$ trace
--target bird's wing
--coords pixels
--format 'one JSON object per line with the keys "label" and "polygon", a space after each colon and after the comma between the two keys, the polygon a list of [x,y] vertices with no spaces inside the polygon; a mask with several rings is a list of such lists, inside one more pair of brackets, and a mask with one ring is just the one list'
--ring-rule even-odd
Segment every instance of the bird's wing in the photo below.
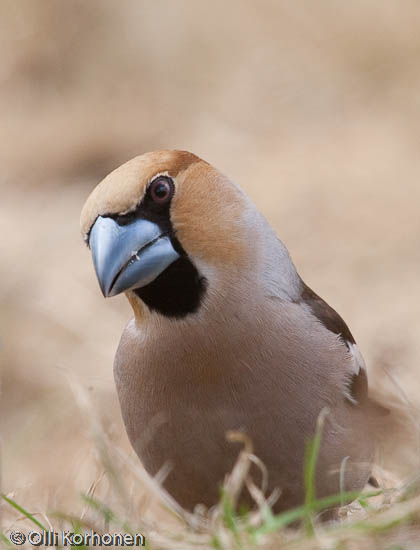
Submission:
{"label": "bird's wing", "polygon": [[390,410],[368,397],[368,383],[367,372],[365,362],[352,334],[349,328],[340,315],[302,281],[302,285],[301,302],[305,304],[310,310],[313,315],[330,331],[338,335],[347,349],[350,355],[352,368],[349,373],[347,389],[344,397],[353,404],[365,403],[375,416],[384,416],[388,415]]}
{"label": "bird's wing", "polygon": [[352,368],[349,374],[348,387],[345,396],[351,403],[356,404],[367,400],[368,394],[368,384],[366,368],[364,360],[349,328],[340,315],[302,281],[302,287],[301,302],[305,304],[310,310],[313,315],[324,325],[326,329],[338,335],[350,354]]}

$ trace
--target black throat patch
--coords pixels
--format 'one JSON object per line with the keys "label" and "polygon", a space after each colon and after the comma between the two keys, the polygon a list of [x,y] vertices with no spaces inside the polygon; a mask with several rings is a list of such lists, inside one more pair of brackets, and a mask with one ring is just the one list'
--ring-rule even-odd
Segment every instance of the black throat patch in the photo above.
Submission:
{"label": "black throat patch", "polygon": [[198,310],[207,286],[207,281],[205,277],[201,276],[196,268],[186,255],[181,255],[181,257],[173,263],[153,281],[144,287],[140,288],[134,290],[135,294],[152,310],[154,310],[168,317],[181,318]]}

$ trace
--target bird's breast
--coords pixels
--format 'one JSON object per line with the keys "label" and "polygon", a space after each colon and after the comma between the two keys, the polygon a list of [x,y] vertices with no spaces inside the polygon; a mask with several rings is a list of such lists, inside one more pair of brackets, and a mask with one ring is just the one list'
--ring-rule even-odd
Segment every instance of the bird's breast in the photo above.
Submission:
{"label": "bird's breast", "polygon": [[[217,501],[219,483],[231,469],[239,452],[239,446],[226,441],[226,431],[239,430],[244,432],[252,439],[255,454],[266,464],[274,484],[289,487],[291,494],[300,495],[306,441],[314,436],[318,414],[327,406],[332,414],[332,427],[326,460],[337,462],[354,451],[355,430],[359,430],[358,437],[363,439],[362,428],[354,427],[354,409],[344,401],[345,365],[337,361],[337,340],[334,335],[328,341],[317,323],[310,327],[309,339],[290,329],[293,325],[293,312],[289,313],[288,323],[279,327],[272,324],[252,332],[241,324],[241,329],[198,335],[192,330],[183,336],[176,332],[142,332],[132,323],[124,330],[115,361],[115,378],[123,417],[131,443],[148,471],[153,475],[168,461],[173,468],[166,483],[167,488],[181,504],[188,507],[193,502],[200,502],[200,494],[206,495],[206,505]],[[370,457],[371,443],[358,453],[357,459]],[[346,361],[347,355],[343,348],[342,361]]]}

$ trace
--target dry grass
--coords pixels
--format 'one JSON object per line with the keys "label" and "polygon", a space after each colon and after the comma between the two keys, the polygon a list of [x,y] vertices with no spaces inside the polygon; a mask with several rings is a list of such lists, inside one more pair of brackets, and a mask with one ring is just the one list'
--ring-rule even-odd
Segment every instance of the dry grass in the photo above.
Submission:
{"label": "dry grass", "polygon": [[[252,453],[252,443],[241,433],[228,434],[229,439],[243,442],[244,447],[231,474],[225,480],[219,504],[210,510],[198,506],[193,514],[186,512],[176,504],[160,485],[168,471],[164,466],[154,480],[147,476],[135,457],[129,455],[113,444],[98,418],[87,393],[75,380],[69,380],[79,407],[89,422],[90,438],[95,451],[96,472],[92,476],[92,483],[79,497],[79,504],[70,510],[52,509],[47,512],[29,510],[17,502],[18,498],[13,492],[3,497],[3,531],[0,535],[5,547],[13,547],[8,539],[15,531],[27,534],[31,531],[71,531],[75,533],[142,533],[146,547],[158,550],[219,549],[341,549],[407,548],[417,548],[420,535],[420,501],[418,480],[403,484],[377,467],[374,473],[381,485],[379,490],[365,490],[352,504],[342,507],[338,518],[327,523],[321,522],[318,513],[332,504],[345,500],[346,493],[320,502],[313,498],[314,473],[323,420],[321,415],[318,430],[309,454],[305,472],[307,480],[307,498],[303,506],[275,516],[271,513],[271,507],[279,494],[266,495],[263,487],[256,487],[248,478],[249,465],[254,461],[264,471],[264,467]],[[245,483],[255,498],[255,509],[246,514],[237,515],[235,501]],[[296,528],[296,521],[302,522],[301,527]]]}
{"label": "dry grass", "polygon": [[[92,493],[121,519],[145,528],[151,548],[205,546],[216,532],[225,548],[237,543],[222,521],[198,533],[173,516],[157,495],[150,497],[146,479],[130,449],[120,417],[112,377],[112,360],[122,329],[132,313],[122,297],[104,302],[97,288],[89,256],[78,234],[78,214],[90,189],[113,167],[140,152],[166,147],[190,149],[216,165],[244,187],[286,242],[304,279],[343,315],[355,334],[368,364],[371,389],[392,398],[404,414],[382,445],[377,464],[404,481],[415,478],[419,469],[419,432],[418,428],[420,335],[419,299],[420,167],[419,157],[420,7],[417,2],[317,2],[305,5],[290,1],[158,1],[124,0],[117,5],[111,0],[21,0],[4,0],[0,6],[0,162],[2,259],[0,286],[2,491],[37,515],[56,511],[103,524],[103,515],[94,512],[79,495]],[[363,523],[355,519],[330,527],[317,525],[312,539],[302,533],[285,531],[261,538],[261,545],[333,548],[416,548],[418,505],[416,490],[401,502],[402,484],[391,480],[393,505],[379,503],[380,512],[362,509]],[[103,436],[92,438],[91,415],[78,405],[68,379],[75,380],[88,395]],[[125,502],[97,445],[107,448],[130,505]],[[15,524],[18,515],[5,502],[1,508],[3,532]]]}

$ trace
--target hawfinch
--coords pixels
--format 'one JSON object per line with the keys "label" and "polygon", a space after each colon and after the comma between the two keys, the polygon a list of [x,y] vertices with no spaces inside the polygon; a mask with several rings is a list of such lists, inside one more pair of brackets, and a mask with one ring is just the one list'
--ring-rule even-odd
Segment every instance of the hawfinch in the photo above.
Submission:
{"label": "hawfinch", "polygon": [[[253,449],[268,471],[268,490],[281,489],[275,512],[303,503],[305,444],[314,437],[320,412],[327,410],[316,470],[316,497],[361,490],[370,476],[375,444],[376,405],[369,399],[365,364],[352,335],[342,318],[302,281],[284,245],[243,190],[198,156],[184,151],[156,151],[136,157],[112,172],[93,190],[82,211],[80,228],[91,251],[95,270],[104,297],[125,293],[135,314],[123,332],[114,363],[114,374],[123,418],[131,443],[147,471],[153,476],[169,460],[172,468],[163,486],[184,508],[192,510],[198,502],[210,507],[218,502],[221,484],[236,462],[240,446],[225,439],[228,430],[243,431],[253,443]],[[249,506],[250,496],[245,488],[240,501]]]}

